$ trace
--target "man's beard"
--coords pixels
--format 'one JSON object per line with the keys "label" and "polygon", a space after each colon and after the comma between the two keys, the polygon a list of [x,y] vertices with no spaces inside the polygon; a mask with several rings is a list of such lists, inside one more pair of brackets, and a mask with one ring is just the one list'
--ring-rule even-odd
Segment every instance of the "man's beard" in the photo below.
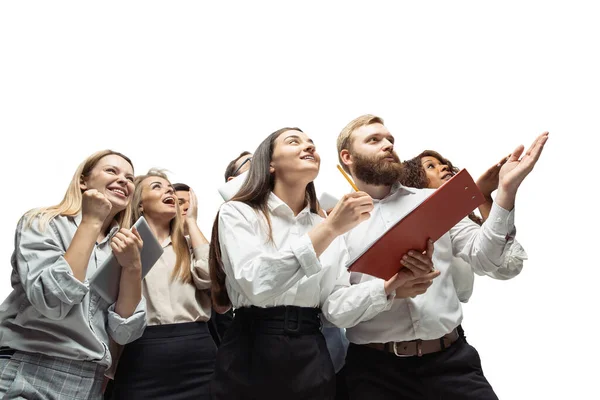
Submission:
{"label": "man's beard", "polygon": [[[403,166],[400,162],[398,157],[395,152],[389,153],[382,156],[362,156],[356,153],[351,152],[353,159],[353,176],[367,184],[377,186],[390,186],[400,181],[404,172]],[[394,158],[394,162],[383,159],[390,156]]]}

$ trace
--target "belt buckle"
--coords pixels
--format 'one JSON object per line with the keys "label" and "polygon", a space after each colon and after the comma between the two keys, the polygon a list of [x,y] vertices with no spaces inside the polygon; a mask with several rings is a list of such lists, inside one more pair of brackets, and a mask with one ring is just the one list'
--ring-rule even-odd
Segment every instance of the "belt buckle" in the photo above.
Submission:
{"label": "belt buckle", "polygon": [[394,340],[393,345],[393,350],[394,354],[398,357],[402,356],[404,355],[398,354],[397,347],[398,342],[395,342]]}
{"label": "belt buckle", "polygon": [[[420,339],[418,339],[414,341],[416,345],[417,351],[417,356],[420,357],[423,355],[422,350],[422,340]],[[399,355],[397,346],[399,342],[393,342],[393,351],[396,356],[399,357],[403,356],[407,356],[408,355],[402,354],[400,354]]]}
{"label": "belt buckle", "polygon": [[[300,331],[301,323],[301,319],[300,310],[292,308],[288,308],[286,305],[284,320],[284,334],[293,335],[299,335]],[[290,328],[288,323],[292,321],[289,320],[289,314],[293,312],[291,311],[294,310],[297,318],[296,328]]]}

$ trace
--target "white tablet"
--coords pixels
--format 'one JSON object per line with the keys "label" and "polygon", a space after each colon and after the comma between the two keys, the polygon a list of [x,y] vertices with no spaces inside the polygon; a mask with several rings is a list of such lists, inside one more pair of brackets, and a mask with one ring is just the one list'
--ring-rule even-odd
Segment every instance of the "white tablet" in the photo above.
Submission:
{"label": "white tablet", "polygon": [[240,190],[248,175],[248,171],[246,171],[218,188],[220,194],[224,201],[229,201],[232,197],[236,195],[239,190]]}
{"label": "white tablet", "polygon": [[[111,253],[110,255],[94,274],[90,280],[90,287],[94,290],[105,300],[110,304],[116,303],[118,295],[120,282],[121,268],[115,256]],[[143,247],[141,251],[142,271],[142,280],[165,251],[152,232],[148,224],[142,215],[133,226],[137,229],[143,241]]]}

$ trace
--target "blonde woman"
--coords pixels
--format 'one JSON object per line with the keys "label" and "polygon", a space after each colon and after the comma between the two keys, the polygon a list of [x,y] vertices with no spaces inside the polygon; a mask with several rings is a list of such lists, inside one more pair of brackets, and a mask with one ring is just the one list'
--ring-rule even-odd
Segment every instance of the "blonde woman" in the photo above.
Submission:
{"label": "blonde woman", "polygon": [[[143,214],[164,249],[164,253],[143,281],[143,292],[147,302],[147,317],[148,327],[141,338],[125,347],[116,372],[113,389],[113,399],[209,399],[209,383],[212,376],[216,354],[216,346],[208,329],[207,323],[211,314],[211,303],[208,291],[210,284],[207,261],[209,245],[197,225],[197,201],[194,192],[190,189],[190,205],[184,219],[173,187],[164,173],[158,170],[150,170],[147,174],[136,178],[136,187],[132,202],[134,219]],[[189,243],[184,235],[184,231],[189,232]]]}
{"label": "blonde woman", "polygon": [[[137,231],[127,229],[130,225],[130,213],[127,209],[134,191],[133,166],[129,158],[110,149],[91,154],[77,169],[62,202],[55,206],[32,210],[19,221],[16,231],[11,280],[13,291],[0,307],[0,397],[7,399],[100,399],[104,372],[112,363],[108,346],[110,338],[122,345],[140,337],[145,327],[145,303],[141,294],[141,263],[139,250],[143,244]],[[96,293],[90,289],[88,279],[109,255],[112,251],[122,268],[119,295],[116,304],[108,304]]]}

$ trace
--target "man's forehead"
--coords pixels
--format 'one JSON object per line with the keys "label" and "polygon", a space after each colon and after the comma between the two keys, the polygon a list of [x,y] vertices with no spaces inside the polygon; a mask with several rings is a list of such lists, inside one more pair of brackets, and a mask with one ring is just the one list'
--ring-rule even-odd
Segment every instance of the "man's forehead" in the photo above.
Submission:
{"label": "man's forehead", "polygon": [[358,136],[364,137],[375,134],[390,135],[392,134],[389,131],[383,124],[379,123],[372,124],[366,125],[357,129],[354,133]]}

